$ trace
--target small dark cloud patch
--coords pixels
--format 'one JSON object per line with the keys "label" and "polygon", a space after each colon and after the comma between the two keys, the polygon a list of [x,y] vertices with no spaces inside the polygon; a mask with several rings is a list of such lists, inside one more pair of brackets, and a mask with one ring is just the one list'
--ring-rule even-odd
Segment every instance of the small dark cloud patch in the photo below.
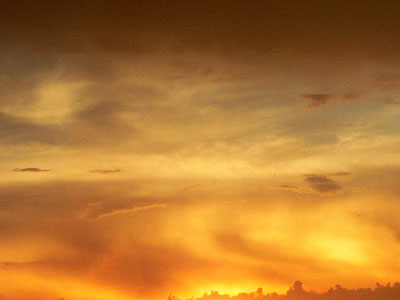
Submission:
{"label": "small dark cloud patch", "polygon": [[15,172],[35,172],[33,173],[42,172],[48,172],[51,170],[49,169],[44,169],[32,167],[28,167],[30,168],[16,168],[12,170]]}
{"label": "small dark cloud patch", "polygon": [[312,108],[327,104],[330,101],[335,97],[335,95],[329,94],[307,94],[300,96],[304,99],[310,102],[311,103],[307,106],[310,108]]}
{"label": "small dark cloud patch", "polygon": [[296,188],[298,187],[291,185],[284,184],[282,185],[277,186],[277,188],[289,189]]}
{"label": "small dark cloud patch", "polygon": [[309,184],[311,188],[321,193],[325,193],[338,191],[338,190],[342,189],[342,186],[341,186],[337,183],[331,179],[323,175],[313,174],[306,174],[305,177],[305,182]]}
{"label": "small dark cloud patch", "polygon": [[307,94],[301,95],[301,98],[309,102],[308,108],[313,108],[328,104],[330,102],[335,101],[348,102],[360,100],[361,95],[354,93],[348,93],[344,94]]}
{"label": "small dark cloud patch", "polygon": [[271,187],[271,189],[285,191],[285,192],[302,193],[302,191],[299,187],[295,185],[286,184],[282,184],[280,185],[276,185],[278,186]]}
{"label": "small dark cloud patch", "polygon": [[275,187],[276,189],[283,190],[287,190],[294,191],[298,190],[298,187],[294,185],[284,184],[280,185],[279,185]]}
{"label": "small dark cloud patch", "polygon": [[120,169],[94,169],[96,170],[92,170],[88,171],[91,173],[100,174],[110,174],[122,172]]}
{"label": "small dark cloud patch", "polygon": [[335,176],[349,176],[353,175],[352,173],[348,172],[334,172],[336,173],[331,173],[328,175]]}

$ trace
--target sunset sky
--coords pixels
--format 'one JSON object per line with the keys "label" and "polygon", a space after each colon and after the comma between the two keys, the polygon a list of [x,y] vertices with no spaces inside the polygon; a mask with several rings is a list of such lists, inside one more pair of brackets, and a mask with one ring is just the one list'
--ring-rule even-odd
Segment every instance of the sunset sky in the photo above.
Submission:
{"label": "sunset sky", "polygon": [[284,293],[295,280],[301,280],[308,289],[323,291],[338,284],[351,288],[375,286],[376,281],[386,284],[400,279],[400,1],[386,1],[175,0],[113,1],[22,1],[0,1],[0,298],[4,300],[165,300],[171,292],[182,300],[214,290],[232,295],[263,287],[264,291]]}

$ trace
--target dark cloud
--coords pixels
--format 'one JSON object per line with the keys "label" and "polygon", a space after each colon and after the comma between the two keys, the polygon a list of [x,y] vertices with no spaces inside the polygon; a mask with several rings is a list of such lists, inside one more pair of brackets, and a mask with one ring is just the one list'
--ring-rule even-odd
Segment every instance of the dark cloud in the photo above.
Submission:
{"label": "dark cloud", "polygon": [[55,70],[57,66],[58,60],[57,56],[52,53],[47,55],[30,51],[26,49],[22,50],[17,50],[0,52],[0,71],[3,75],[0,79],[0,107],[4,107],[20,109],[26,109],[30,108],[36,104],[36,100],[38,96],[35,90],[42,81],[40,74],[48,74]]}
{"label": "dark cloud", "polygon": [[352,173],[348,172],[338,172],[334,173],[330,173],[329,175],[334,176],[349,176],[353,175]]}
{"label": "dark cloud", "polygon": [[5,114],[0,112],[0,129],[1,133],[0,139],[3,143],[12,144],[23,144],[31,142],[36,142],[46,144],[54,144],[61,141],[65,136],[60,127],[51,125],[42,125],[33,123],[26,120]]}
{"label": "dark cloud", "polygon": [[302,98],[311,103],[307,106],[310,108],[313,108],[324,105],[332,101],[340,101],[344,102],[355,101],[360,99],[360,95],[356,94],[337,94],[339,95],[331,94],[305,94],[301,96]]}
{"label": "dark cloud", "polygon": [[46,169],[36,168],[31,167],[29,168],[17,168],[13,169],[13,171],[18,172],[46,172],[50,171],[50,169]]}
{"label": "dark cloud", "polygon": [[287,191],[298,193],[299,193],[303,192],[299,189],[299,187],[295,185],[286,184],[283,184],[273,187],[273,189]]}
{"label": "dark cloud", "polygon": [[[311,55],[346,57],[356,55],[373,60],[392,59],[398,57],[396,51],[399,47],[397,36],[400,23],[398,16],[399,6],[398,1],[373,1],[367,5],[356,1],[335,3],[325,0],[312,5],[301,1],[288,5],[287,1],[265,1],[248,3],[244,1],[186,1],[182,2],[154,0],[148,1],[118,1],[117,6],[106,1],[101,1],[94,6],[91,1],[72,1],[60,3],[52,3],[23,0],[18,7],[6,1],[1,4],[2,18],[0,33],[4,39],[15,41],[34,42],[38,44],[65,39],[64,49],[77,49],[76,44],[82,44],[82,40],[90,40],[97,41],[97,46],[105,50],[117,52],[126,51],[137,52],[149,39],[172,49],[209,49],[228,55],[249,54],[255,51],[268,54],[279,52],[301,55],[299,60]],[[104,35],[107,41],[101,41]],[[120,35],[124,38],[114,38]]]}
{"label": "dark cloud", "polygon": [[327,94],[304,94],[306,95],[302,95],[302,98],[310,102],[310,103],[308,107],[312,108],[313,107],[318,107],[318,106],[326,104],[330,101],[335,97],[337,97],[335,95]]}
{"label": "dark cloud", "polygon": [[319,192],[324,193],[337,191],[343,188],[339,184],[334,181],[323,175],[313,174],[306,174],[305,177],[305,181],[309,184],[311,188]]}
{"label": "dark cloud", "polygon": [[285,184],[277,186],[277,188],[286,189],[295,189],[298,187],[296,186],[290,185]]}

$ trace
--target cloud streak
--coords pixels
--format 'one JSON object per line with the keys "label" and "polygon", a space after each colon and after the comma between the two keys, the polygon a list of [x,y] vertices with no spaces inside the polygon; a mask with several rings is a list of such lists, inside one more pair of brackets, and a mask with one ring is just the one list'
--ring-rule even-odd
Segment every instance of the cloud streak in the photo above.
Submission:
{"label": "cloud streak", "polygon": [[336,95],[326,94],[306,94],[301,96],[304,99],[310,102],[311,103],[307,106],[310,108],[312,108],[320,106],[326,104],[330,101],[336,97]]}
{"label": "cloud streak", "polygon": [[167,208],[168,206],[164,203],[139,204],[133,204],[110,202],[96,202],[94,203],[89,203],[85,209],[77,213],[78,216],[83,218],[96,220],[104,218],[121,214],[133,213],[139,211],[152,209],[159,208]]}
{"label": "cloud streak", "polygon": [[35,173],[44,172],[48,172],[52,170],[48,169],[42,169],[40,168],[31,167],[27,168],[16,168],[12,170],[15,172],[30,172]]}
{"label": "cloud streak", "polygon": [[301,96],[301,98],[309,102],[308,108],[314,108],[322,106],[334,101],[341,102],[348,102],[360,100],[360,95],[356,94],[305,94]]}

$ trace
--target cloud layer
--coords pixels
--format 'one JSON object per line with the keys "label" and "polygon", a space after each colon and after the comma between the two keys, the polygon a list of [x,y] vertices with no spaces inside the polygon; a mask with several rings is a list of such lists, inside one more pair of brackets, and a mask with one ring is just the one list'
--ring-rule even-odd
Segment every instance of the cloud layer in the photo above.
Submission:
{"label": "cloud layer", "polygon": [[182,299],[202,296],[205,291],[219,290],[203,299],[226,299],[242,291],[253,291],[263,285],[266,291],[285,292],[288,285],[299,277],[316,293],[303,291],[297,282],[287,294],[243,293],[236,299],[337,299],[339,295],[372,298],[385,290],[390,298],[399,285],[357,290],[337,288],[330,292],[320,292],[339,282],[349,287],[373,287],[376,282],[397,280],[400,267],[399,178],[400,124],[399,120],[400,28],[399,1],[313,1],[172,1],[168,0],[128,1],[39,1],[0,1],[0,174],[0,291],[5,300],[56,299],[78,300],[141,299],[163,299],[172,291]]}

